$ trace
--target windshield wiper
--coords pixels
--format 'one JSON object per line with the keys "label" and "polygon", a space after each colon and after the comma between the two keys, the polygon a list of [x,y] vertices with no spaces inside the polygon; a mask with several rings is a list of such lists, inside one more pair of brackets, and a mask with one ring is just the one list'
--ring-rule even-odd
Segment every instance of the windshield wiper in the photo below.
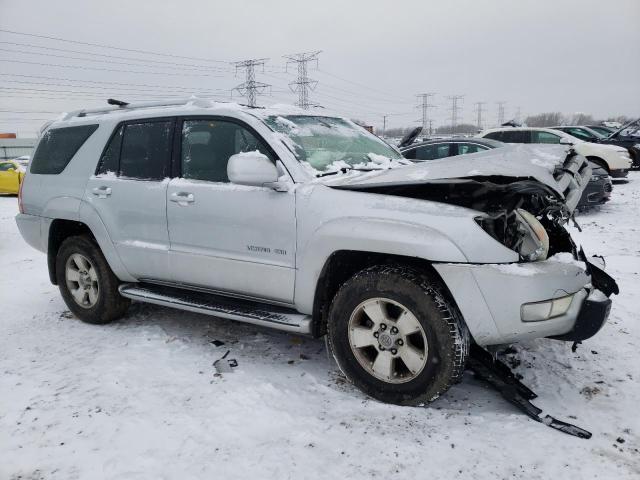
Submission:
{"label": "windshield wiper", "polygon": [[322,177],[332,175],[339,173],[345,173],[349,171],[360,171],[365,172],[383,170],[382,168],[362,168],[346,167],[342,167],[337,170],[329,172],[319,173],[315,176],[318,177]]}

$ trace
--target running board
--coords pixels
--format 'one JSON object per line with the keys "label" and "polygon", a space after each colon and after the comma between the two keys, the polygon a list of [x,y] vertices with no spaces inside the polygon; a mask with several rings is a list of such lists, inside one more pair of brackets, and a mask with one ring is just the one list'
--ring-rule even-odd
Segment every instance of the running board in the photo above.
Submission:
{"label": "running board", "polygon": [[270,305],[248,300],[244,300],[174,287],[135,283],[126,283],[119,286],[119,291],[122,296],[130,299],[218,317],[224,318],[301,334],[311,334],[311,317],[288,308]]}

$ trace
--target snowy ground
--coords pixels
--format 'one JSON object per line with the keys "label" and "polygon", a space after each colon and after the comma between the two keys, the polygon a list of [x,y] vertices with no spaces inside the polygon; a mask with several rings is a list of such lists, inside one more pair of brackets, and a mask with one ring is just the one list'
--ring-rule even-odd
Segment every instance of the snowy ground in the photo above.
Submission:
{"label": "snowy ground", "polygon": [[[640,174],[633,174],[631,183],[616,185],[609,205],[578,218],[585,232],[576,235],[589,253],[603,253],[623,292],[615,300],[610,321],[600,333],[572,354],[568,344],[546,339],[519,346],[520,372],[540,397],[534,402],[551,414],[593,431],[592,440],[576,439],[529,420],[470,375],[429,408],[395,407],[372,401],[343,381],[325,354],[323,342],[209,317],[136,303],[124,320],[108,326],[90,326],[71,318],[57,290],[48,281],[45,256],[24,244],[13,221],[18,208],[15,196],[0,198],[0,479],[72,479],[311,478],[640,478],[640,420],[637,413],[640,396],[640,242]],[[231,372],[216,377],[212,364],[226,352],[240,364]]]}

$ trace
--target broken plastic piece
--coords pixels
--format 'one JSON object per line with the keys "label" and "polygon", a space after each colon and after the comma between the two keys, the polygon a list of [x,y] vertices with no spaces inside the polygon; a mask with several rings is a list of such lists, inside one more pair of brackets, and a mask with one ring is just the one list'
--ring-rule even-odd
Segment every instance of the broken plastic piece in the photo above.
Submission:
{"label": "broken plastic piece", "polygon": [[531,418],[552,428],[577,437],[587,439],[591,438],[592,434],[584,429],[557,419],[549,415],[541,416],[542,410],[529,401],[536,398],[536,394],[518,380],[510,369],[503,362],[493,359],[490,353],[476,345],[472,345],[469,363],[472,371],[480,378],[487,382],[500,392],[505,399],[517,407]]}

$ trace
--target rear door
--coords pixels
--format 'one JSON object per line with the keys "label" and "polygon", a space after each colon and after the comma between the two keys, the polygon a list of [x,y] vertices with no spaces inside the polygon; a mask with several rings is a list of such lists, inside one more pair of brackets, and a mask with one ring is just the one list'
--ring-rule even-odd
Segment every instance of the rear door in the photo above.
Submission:
{"label": "rear door", "polygon": [[295,277],[295,244],[296,238],[295,195],[291,192],[279,192],[267,187],[242,186],[230,183],[227,174],[227,164],[230,156],[240,152],[258,150],[276,163],[276,155],[252,128],[238,120],[224,117],[200,117],[183,120],[178,128],[181,133],[176,152],[174,178],[169,184],[167,210],[170,245],[169,262],[174,282],[193,285],[229,293],[287,303],[292,303]]}
{"label": "rear door", "polygon": [[117,127],[102,155],[95,175],[90,178],[85,191],[85,200],[95,209],[105,226],[123,263],[130,274],[139,279],[153,279],[168,280],[168,254],[169,242],[166,215],[166,198],[175,118],[160,118],[122,123]]}

